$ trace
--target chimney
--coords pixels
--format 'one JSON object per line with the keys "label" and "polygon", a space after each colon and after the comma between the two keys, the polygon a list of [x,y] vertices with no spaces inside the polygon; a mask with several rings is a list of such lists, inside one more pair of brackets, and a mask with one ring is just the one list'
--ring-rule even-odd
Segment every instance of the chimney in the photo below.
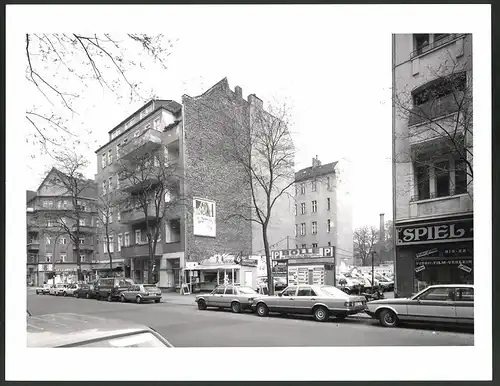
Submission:
{"label": "chimney", "polygon": [[315,158],[312,158],[312,167],[314,168],[321,165],[321,163],[319,159],[318,160],[318,155],[316,155]]}
{"label": "chimney", "polygon": [[248,102],[252,105],[258,107],[262,109],[263,107],[263,103],[261,99],[259,98],[254,94],[250,94],[248,97]]}
{"label": "chimney", "polygon": [[237,98],[242,99],[242,88],[240,86],[236,86],[235,89],[235,93],[237,97]]}
{"label": "chimney", "polygon": [[380,216],[380,227],[379,231],[380,235],[379,239],[381,242],[385,240],[385,228],[384,213],[381,213]]}

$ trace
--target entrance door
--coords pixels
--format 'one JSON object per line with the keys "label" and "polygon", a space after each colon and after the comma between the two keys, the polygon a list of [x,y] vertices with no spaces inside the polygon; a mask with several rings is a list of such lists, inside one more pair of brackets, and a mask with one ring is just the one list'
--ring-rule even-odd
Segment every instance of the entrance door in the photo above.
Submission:
{"label": "entrance door", "polygon": [[253,277],[252,271],[245,271],[244,276],[244,285],[247,286],[252,287]]}

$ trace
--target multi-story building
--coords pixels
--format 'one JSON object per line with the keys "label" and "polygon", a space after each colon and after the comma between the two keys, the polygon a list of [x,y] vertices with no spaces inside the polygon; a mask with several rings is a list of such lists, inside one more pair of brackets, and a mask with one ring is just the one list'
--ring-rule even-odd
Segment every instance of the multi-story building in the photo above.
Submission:
{"label": "multi-story building", "polygon": [[295,174],[296,199],[295,204],[295,248],[311,248],[334,247],[336,265],[340,265],[342,261],[347,265],[351,265],[353,257],[352,200],[349,185],[349,161],[344,159],[323,165],[317,157],[312,159],[312,166],[302,169]]}
{"label": "multi-story building", "polygon": [[396,296],[407,296],[431,284],[444,283],[473,283],[473,210],[472,169],[473,160],[472,131],[472,34],[398,34],[393,36],[393,189],[396,255],[395,265],[396,277]]}
{"label": "multi-story building", "polygon": [[[72,237],[69,232],[74,235],[77,230],[74,223],[75,211],[73,204],[73,196],[68,194],[66,189],[55,181],[63,175],[59,170],[53,168],[47,175],[36,192],[27,191],[27,281],[37,285],[48,281],[49,277],[54,277],[56,282],[69,282],[77,280],[77,264],[76,247],[73,241],[77,237]],[[77,199],[80,225],[78,234],[80,257],[82,273],[87,277],[92,274],[92,261],[95,261],[95,243],[96,215],[95,206],[97,191],[94,181],[85,181],[85,187]],[[64,220],[65,227],[58,225]]]}
{"label": "multi-story building", "polygon": [[[97,150],[98,162],[96,179],[100,196],[118,190],[126,194],[142,188],[129,181],[120,180],[116,165],[123,159],[131,159],[134,154],[149,152],[161,154],[164,160],[175,163],[181,176],[177,190],[169,193],[185,202],[173,212],[161,218],[161,231],[156,250],[153,280],[157,280],[162,288],[173,290],[180,288],[181,283],[193,283],[202,290],[212,288],[224,279],[244,283],[257,279],[254,268],[239,264],[241,256],[250,256],[256,253],[262,233],[252,229],[250,209],[237,209],[249,211],[234,217],[235,208],[251,208],[251,191],[245,188],[243,171],[240,166],[228,160],[224,153],[228,141],[220,127],[226,124],[229,115],[233,121],[247,122],[252,108],[262,108],[262,101],[253,94],[243,99],[241,87],[230,90],[227,79],[223,79],[201,95],[194,97],[183,95],[181,103],[170,100],[152,100],[124,120],[109,132],[109,141]],[[110,241],[115,255],[112,260],[123,265],[126,275],[137,281],[146,281],[148,268],[149,247],[144,234],[147,219],[138,208],[120,208],[112,217]],[[282,219],[288,217],[284,227],[270,231],[269,238],[271,243],[293,232],[293,213],[291,203],[277,213]],[[102,242],[99,247],[101,264],[105,264],[109,256]]]}

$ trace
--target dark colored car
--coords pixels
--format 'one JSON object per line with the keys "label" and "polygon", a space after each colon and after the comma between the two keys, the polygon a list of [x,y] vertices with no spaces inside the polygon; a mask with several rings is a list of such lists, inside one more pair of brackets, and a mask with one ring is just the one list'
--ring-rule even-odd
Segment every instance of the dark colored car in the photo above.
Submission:
{"label": "dark colored car", "polygon": [[124,321],[70,313],[47,314],[34,317],[28,312],[27,319],[27,329],[28,347],[104,347],[113,348],[136,347],[154,347],[173,348],[172,344],[153,329],[147,326]]}
{"label": "dark colored car", "polygon": [[126,290],[135,284],[132,279],[117,277],[111,277],[107,278],[101,278],[98,280],[96,292],[97,292],[96,296],[98,300],[105,299],[110,302],[114,300],[120,299],[122,292]]}
{"label": "dark colored car", "polygon": [[97,294],[97,282],[92,282],[90,283],[85,283],[81,284],[79,288],[75,291],[75,297],[80,298],[85,298],[89,299],[92,298],[96,298]]}

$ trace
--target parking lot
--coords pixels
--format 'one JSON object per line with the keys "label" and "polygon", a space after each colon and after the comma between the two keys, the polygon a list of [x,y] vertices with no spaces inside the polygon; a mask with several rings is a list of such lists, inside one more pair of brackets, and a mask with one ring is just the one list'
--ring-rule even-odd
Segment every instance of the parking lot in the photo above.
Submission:
{"label": "parking lot", "polygon": [[334,319],[326,323],[318,323],[307,317],[293,317],[271,316],[262,318],[250,313],[234,314],[227,311],[210,310],[200,311],[195,304],[186,299],[182,299],[183,303],[174,301],[182,297],[176,294],[165,296],[161,303],[145,303],[141,304],[100,301],[92,299],[78,299],[71,297],[36,295],[34,291],[27,291],[27,306],[33,316],[61,312],[82,314],[133,321],[151,326],[168,339],[175,347],[269,347],[294,346],[402,346],[425,345],[423,346],[474,345],[474,334],[468,330],[452,330],[448,328],[405,326],[397,328],[382,328],[374,321],[367,318],[349,318],[340,322]]}

